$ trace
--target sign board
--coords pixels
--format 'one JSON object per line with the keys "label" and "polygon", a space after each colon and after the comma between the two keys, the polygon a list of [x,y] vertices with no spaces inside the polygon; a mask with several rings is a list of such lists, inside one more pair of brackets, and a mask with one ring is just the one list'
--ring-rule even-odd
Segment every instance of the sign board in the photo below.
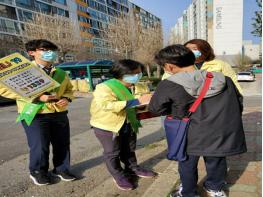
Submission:
{"label": "sign board", "polygon": [[55,88],[59,87],[59,84],[49,76],[40,68],[35,65],[30,61],[18,53],[15,53],[0,59],[0,84],[4,86],[13,92],[19,95],[23,98],[27,100],[31,101],[39,96],[45,92],[49,91]]}

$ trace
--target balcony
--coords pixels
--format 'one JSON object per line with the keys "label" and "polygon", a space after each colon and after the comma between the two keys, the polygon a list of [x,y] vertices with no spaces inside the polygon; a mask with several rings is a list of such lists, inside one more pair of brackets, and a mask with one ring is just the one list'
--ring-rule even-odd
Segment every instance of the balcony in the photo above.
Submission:
{"label": "balcony", "polygon": [[0,0],[0,3],[2,3],[10,5],[14,5],[14,1],[12,0]]}
{"label": "balcony", "polygon": [[19,31],[14,28],[2,27],[0,27],[0,32],[3,31],[1,32],[6,32],[7,33],[19,35]]}

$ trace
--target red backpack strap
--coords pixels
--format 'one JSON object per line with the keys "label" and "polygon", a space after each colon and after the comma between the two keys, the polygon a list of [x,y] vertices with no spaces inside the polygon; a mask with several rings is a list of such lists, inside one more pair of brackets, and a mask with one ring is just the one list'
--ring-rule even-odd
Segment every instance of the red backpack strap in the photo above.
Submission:
{"label": "red backpack strap", "polygon": [[213,77],[214,77],[212,73],[211,72],[207,72],[205,82],[203,87],[200,93],[200,94],[191,107],[188,111],[190,112],[188,116],[192,113],[196,111],[197,108],[200,104],[207,92],[211,83]]}

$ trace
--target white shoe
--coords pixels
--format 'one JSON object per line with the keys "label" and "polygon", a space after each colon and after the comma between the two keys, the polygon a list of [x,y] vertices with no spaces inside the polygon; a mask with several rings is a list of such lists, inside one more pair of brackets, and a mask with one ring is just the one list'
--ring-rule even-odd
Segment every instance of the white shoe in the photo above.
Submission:
{"label": "white shoe", "polygon": [[[183,188],[182,184],[180,184],[178,189],[170,194],[170,197],[183,197],[182,192]],[[199,195],[195,195],[195,197],[201,197]]]}
{"label": "white shoe", "polygon": [[204,187],[204,190],[207,192],[208,196],[209,197],[227,197],[226,193],[222,190],[217,191],[215,190],[208,189]]}

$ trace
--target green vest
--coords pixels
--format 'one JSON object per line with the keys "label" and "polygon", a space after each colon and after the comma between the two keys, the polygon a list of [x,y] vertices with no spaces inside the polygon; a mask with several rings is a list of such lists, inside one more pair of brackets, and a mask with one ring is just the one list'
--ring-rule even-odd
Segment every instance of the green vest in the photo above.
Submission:
{"label": "green vest", "polygon": [[[119,80],[115,79],[111,79],[104,82],[114,93],[120,101],[124,101],[133,100],[134,98],[134,97],[130,92],[127,87],[122,84]],[[136,116],[136,112],[134,108],[126,108],[127,118],[131,125],[134,132],[137,133],[138,133],[139,129],[139,127],[141,127],[140,121],[138,120]]]}

